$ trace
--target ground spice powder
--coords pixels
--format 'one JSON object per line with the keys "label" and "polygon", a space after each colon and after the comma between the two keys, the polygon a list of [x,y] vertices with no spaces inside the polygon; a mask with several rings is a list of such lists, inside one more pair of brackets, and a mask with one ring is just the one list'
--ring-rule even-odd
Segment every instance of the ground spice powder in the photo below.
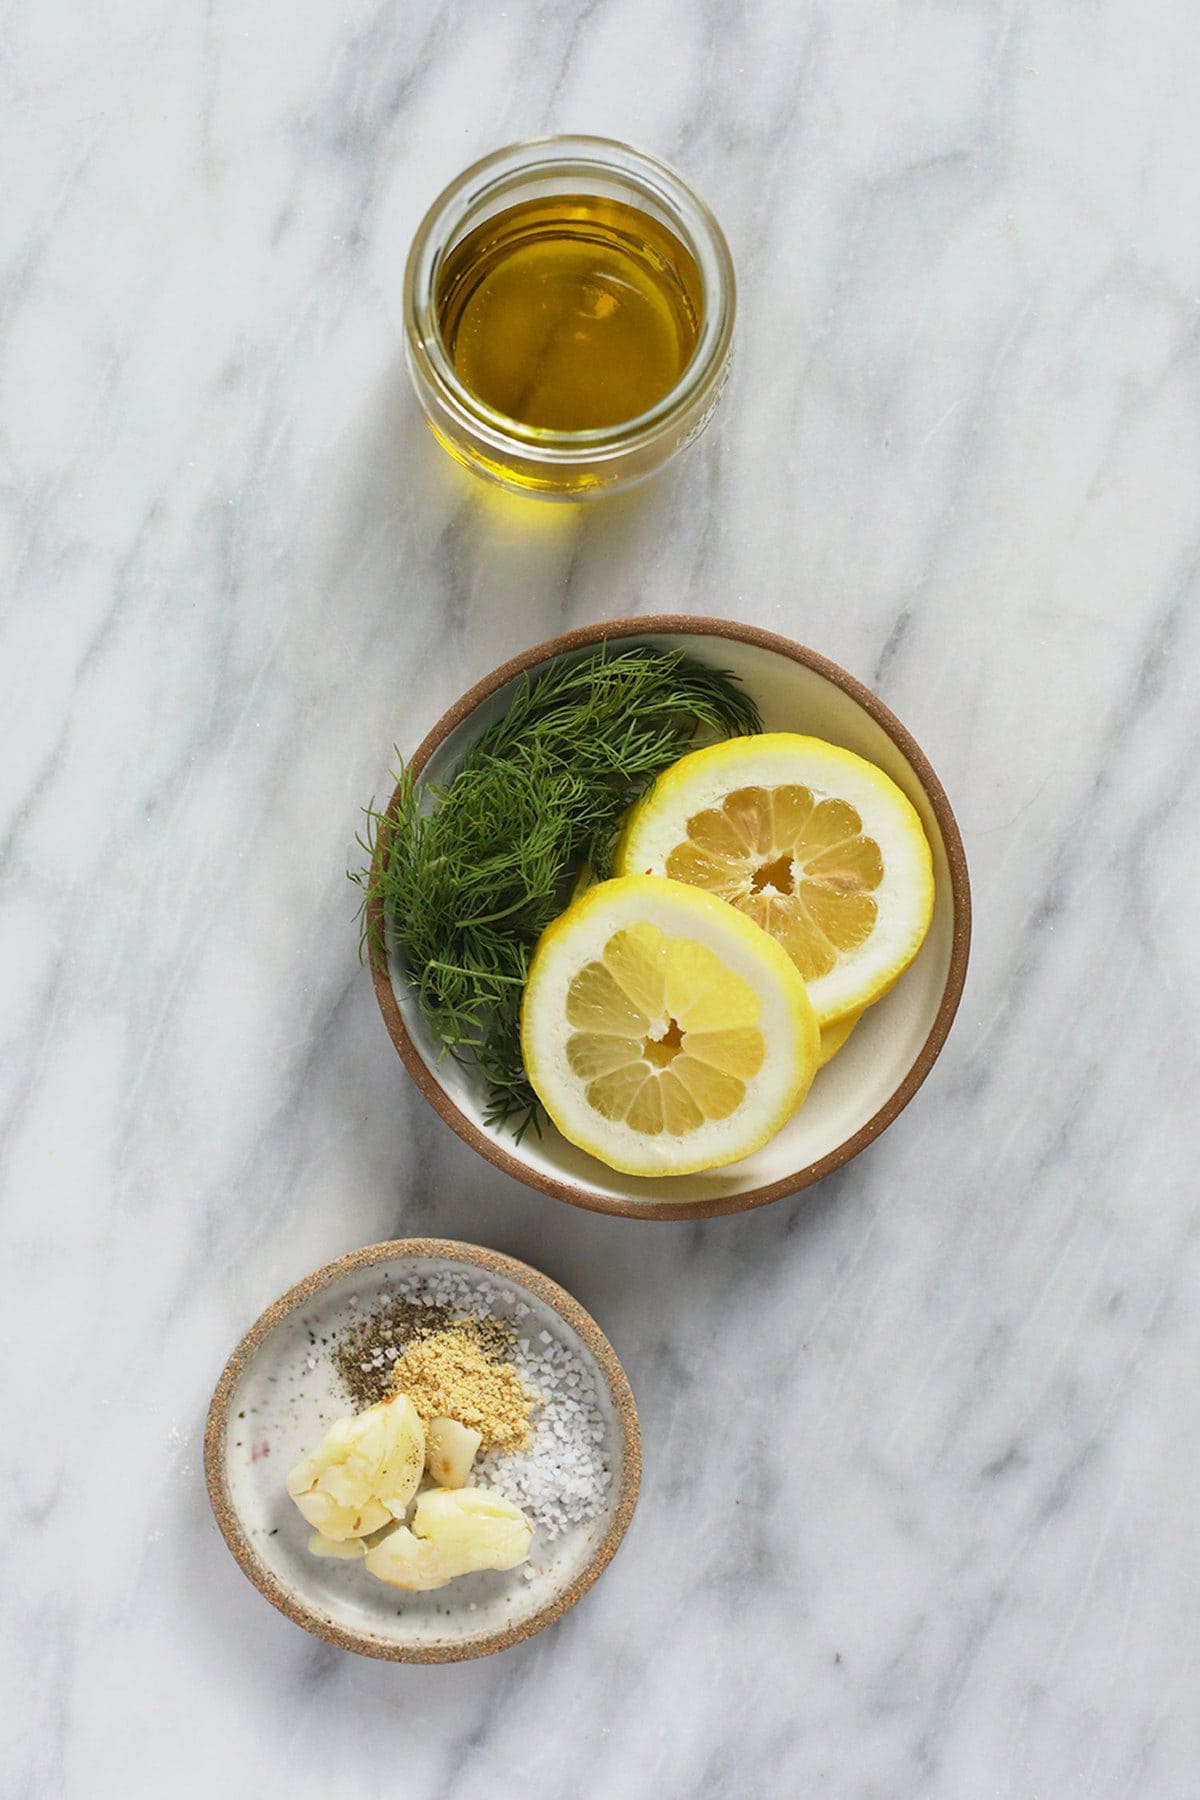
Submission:
{"label": "ground spice powder", "polygon": [[484,1449],[521,1450],[531,1441],[531,1415],[539,1399],[525,1386],[512,1362],[498,1360],[513,1338],[498,1322],[467,1317],[409,1342],[390,1368],[391,1391],[406,1393],[424,1422],[444,1415],[480,1432]]}

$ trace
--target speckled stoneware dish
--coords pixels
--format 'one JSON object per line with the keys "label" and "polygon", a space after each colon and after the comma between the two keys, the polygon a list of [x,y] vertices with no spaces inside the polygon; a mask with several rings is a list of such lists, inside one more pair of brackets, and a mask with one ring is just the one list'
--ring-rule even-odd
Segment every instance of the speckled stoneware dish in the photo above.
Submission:
{"label": "speckled stoneware dish", "polygon": [[[272,1603],[296,1623],[342,1648],[380,1658],[419,1663],[458,1661],[510,1647],[560,1618],[601,1574],[620,1544],[636,1504],[641,1465],[639,1427],[630,1385],[608,1341],[581,1305],[548,1278],[514,1259],[474,1246],[438,1239],[411,1239],[367,1247],[318,1270],[284,1294],[251,1327],[228,1360],[211,1403],[204,1440],[208,1492],[221,1531],[246,1575]],[[474,1574],[427,1593],[403,1593],[372,1578],[359,1563],[315,1558],[307,1550],[310,1530],[285,1491],[285,1474],[301,1456],[315,1449],[334,1419],[356,1410],[340,1387],[327,1344],[414,1277],[434,1285],[442,1275],[464,1276],[487,1290],[489,1314],[513,1319],[521,1336],[574,1357],[594,1390],[598,1440],[595,1454],[609,1474],[596,1515],[548,1541],[536,1529],[528,1569]]]}
{"label": "speckled stoneware dish", "polygon": [[[449,1059],[439,1059],[408,990],[393,948],[388,965],[372,967],[377,998],[393,1043],[418,1087],[452,1129],[489,1161],[535,1189],[592,1210],[650,1219],[691,1219],[759,1207],[812,1183],[848,1162],[893,1122],[922,1084],[946,1040],[964,985],[970,941],[970,891],[963,845],[948,799],[928,760],[906,728],[863,684],[826,658],[784,637],[730,621],[672,615],[611,621],[571,632],[533,648],[488,675],[451,707],[412,755],[410,767],[420,777],[445,783],[468,746],[504,708],[511,683],[557,656],[587,654],[604,640],[643,641],[677,648],[739,677],[759,706],[765,730],[812,734],[854,751],[881,767],[906,793],[920,815],[932,849],[936,894],[932,923],[921,952],[891,992],[868,1011],[838,1055],[818,1075],[802,1107],[768,1145],[739,1163],[703,1174],[649,1180],[615,1173],[546,1127],[540,1139],[528,1132],[520,1144],[485,1120],[485,1094],[478,1079]],[[382,832],[376,854],[386,854],[387,836]]]}

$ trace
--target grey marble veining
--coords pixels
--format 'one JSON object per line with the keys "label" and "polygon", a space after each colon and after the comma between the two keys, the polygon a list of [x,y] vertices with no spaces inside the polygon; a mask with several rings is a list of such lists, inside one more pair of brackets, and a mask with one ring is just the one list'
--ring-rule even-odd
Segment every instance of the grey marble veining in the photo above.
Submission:
{"label": "grey marble veining", "polygon": [[[416,1800],[776,1800],[1188,1800],[1200,1783],[1196,1156],[1200,689],[1200,14],[1180,0],[1044,4],[421,3],[188,4],[12,0],[0,20],[0,567],[0,996],[7,1423],[0,1458],[9,1545],[2,1789],[31,1796],[410,1795]],[[955,803],[972,864],[978,923],[968,993],[945,1055],[915,1103],[876,1147],[822,1187],[746,1219],[642,1228],[542,1201],[482,1165],[409,1091],[357,962],[349,864],[361,806],[450,699],[504,656],[568,624],[655,609],[724,613],[798,635],[875,684],[927,748]],[[198,1432],[220,1363],[249,1318],[306,1269],[357,1244],[421,1229],[493,1243],[547,1268],[595,1312],[628,1367],[642,1411],[648,1473],[630,1539],[600,1586],[553,1632],[488,1663],[425,1671],[369,1664],[312,1641],[259,1600],[222,1547],[201,1487]],[[410,236],[431,195],[467,161],[515,137],[568,128],[617,135],[678,162],[723,218],[740,274],[738,365],[713,430],[658,484],[589,512],[523,506],[487,492],[436,451],[408,394],[401,357],[401,274]]]}

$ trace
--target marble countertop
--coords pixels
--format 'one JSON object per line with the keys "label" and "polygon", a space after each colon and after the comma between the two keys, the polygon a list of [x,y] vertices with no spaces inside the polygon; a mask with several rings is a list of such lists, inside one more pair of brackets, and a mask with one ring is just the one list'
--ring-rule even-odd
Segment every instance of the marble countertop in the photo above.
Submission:
{"label": "marble countertop", "polygon": [[[1200,11],[1180,0],[938,5],[427,0],[195,5],[11,0],[0,24],[5,202],[0,218],[1,920],[6,1535],[4,1792],[31,1796],[406,1795],[415,1800],[792,1800],[1178,1800],[1197,1791],[1200,1557],[1195,1381],[1200,1344],[1196,1163],[1200,596]],[[357,961],[350,863],[362,805],[451,698],[505,656],[567,625],[666,609],[722,613],[800,637],[874,685],[920,739],[951,792],[972,864],[977,931],[965,1002],[943,1058],[910,1109],[869,1152],[822,1186],[747,1218],[644,1227],[576,1211],[518,1188],[455,1139],[406,1082]],[[200,1475],[201,1420],[221,1362],[249,1319],[307,1269],[356,1245],[418,1231],[479,1240],[546,1268],[594,1311],[632,1376],[648,1462],[631,1536],[603,1581],[557,1629],[486,1663],[425,1670],[367,1663],[306,1637],[250,1589],[215,1531]],[[714,427],[672,475],[592,511],[506,502],[449,464],[421,425],[401,363],[401,269],[431,195],[466,162],[513,138],[568,128],[622,137],[678,163],[725,222],[741,281],[738,365]]]}

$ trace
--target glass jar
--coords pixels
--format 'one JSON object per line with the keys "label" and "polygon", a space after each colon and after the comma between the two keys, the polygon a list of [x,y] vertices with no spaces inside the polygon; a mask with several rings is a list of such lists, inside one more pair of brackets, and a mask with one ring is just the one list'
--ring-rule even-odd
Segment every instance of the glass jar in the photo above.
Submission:
{"label": "glass jar", "polygon": [[[588,136],[560,136],[513,145],[475,163],[446,188],[427,212],[416,234],[406,268],[404,302],[407,363],[420,403],[434,434],[455,459],[513,490],[552,499],[578,500],[616,492],[653,474],[697,437],[712,416],[729,370],[735,307],[735,279],[727,243],[712,213],[671,168],[618,142]],[[634,206],[673,234],[696,263],[702,300],[695,347],[679,377],[658,402],[629,420],[570,432],[526,424],[492,408],[462,382],[451,360],[438,321],[439,280],[446,258],[476,227],[510,207],[559,195],[595,197]]]}

